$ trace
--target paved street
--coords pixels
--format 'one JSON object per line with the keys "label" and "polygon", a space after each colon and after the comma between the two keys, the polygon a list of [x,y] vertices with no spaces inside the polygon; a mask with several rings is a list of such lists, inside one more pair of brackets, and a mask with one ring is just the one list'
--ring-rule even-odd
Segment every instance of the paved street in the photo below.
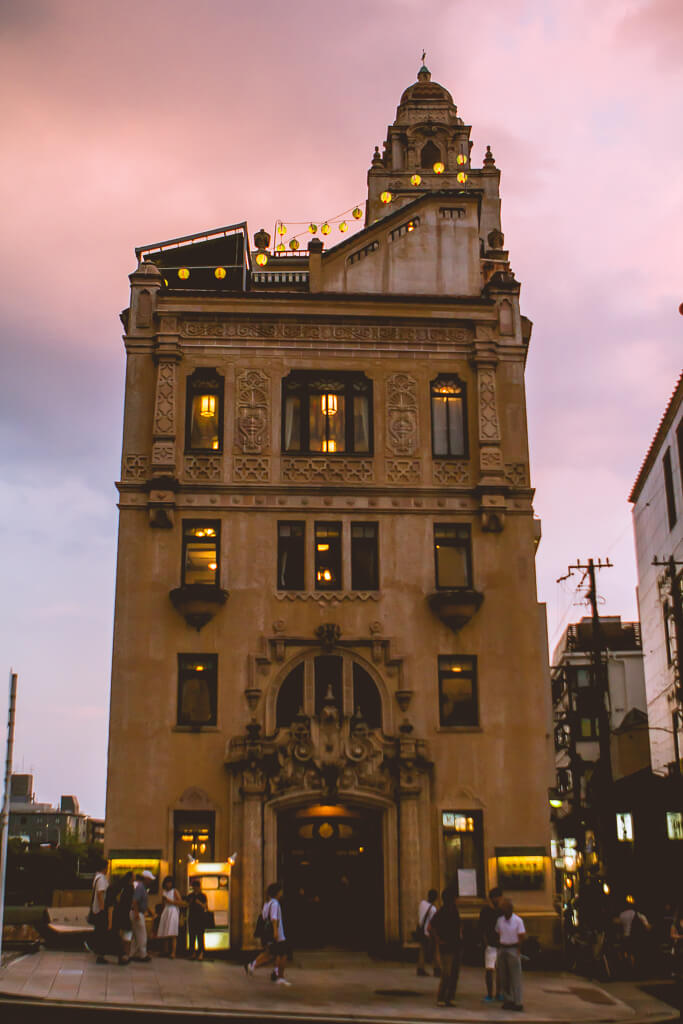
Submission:
{"label": "paved street", "polygon": [[463,970],[455,1009],[435,1007],[436,981],[432,978],[418,978],[412,965],[374,962],[361,955],[313,953],[299,955],[288,971],[292,988],[272,984],[265,970],[250,980],[239,965],[222,961],[194,962],[156,958],[148,964],[98,966],[87,953],[46,951],[11,961],[0,970],[0,997],[7,995],[83,1006],[101,1004],[122,1009],[131,1006],[239,1017],[371,1021],[432,1021],[436,1020],[493,1021],[516,1019],[529,1021],[606,1022],[677,1019],[677,1013],[660,1001],[639,991],[634,985],[598,986],[574,975],[536,972],[525,975],[524,1012],[515,1015],[482,1001],[483,972],[468,967]]}

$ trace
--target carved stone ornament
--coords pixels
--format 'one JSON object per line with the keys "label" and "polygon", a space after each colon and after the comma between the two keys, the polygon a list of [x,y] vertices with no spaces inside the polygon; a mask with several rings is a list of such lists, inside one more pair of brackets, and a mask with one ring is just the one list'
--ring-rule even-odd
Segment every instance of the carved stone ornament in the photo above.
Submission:
{"label": "carved stone ornament", "polygon": [[499,447],[483,447],[480,452],[480,468],[487,470],[493,470],[502,469],[503,466],[502,453]]}
{"label": "carved stone ornament", "polygon": [[505,463],[505,480],[515,487],[524,488],[529,486],[527,466],[523,461],[518,463]]}
{"label": "carved stone ornament", "polygon": [[161,360],[158,365],[153,430],[155,436],[174,436],[176,429],[176,369],[175,362]]}
{"label": "carved stone ornament", "polygon": [[259,454],[268,449],[268,435],[270,379],[263,371],[246,369],[237,376],[237,393],[235,442],[236,450],[245,454]]}
{"label": "carved stone ornament", "polygon": [[496,391],[496,378],[495,369],[488,367],[480,367],[478,373],[479,417],[479,438],[480,442],[500,441],[501,437],[497,406]]}
{"label": "carved stone ornament", "polygon": [[419,459],[403,458],[386,460],[385,467],[386,478],[391,483],[416,483],[420,481],[421,477],[421,464]]}
{"label": "carved stone ornament", "polygon": [[341,636],[341,630],[338,624],[334,623],[323,623],[315,629],[315,636],[318,638],[325,649],[330,649],[335,646]]}
{"label": "carved stone ornament", "polygon": [[187,623],[198,631],[215,616],[218,611],[225,603],[229,595],[228,591],[211,584],[187,584],[171,591],[169,596],[174,607],[185,619]]}
{"label": "carved stone ornament", "polygon": [[266,456],[235,456],[233,460],[233,479],[238,482],[268,483],[270,477],[270,458]]}
{"label": "carved stone ornament", "polygon": [[324,457],[291,457],[282,459],[281,468],[282,480],[288,482],[341,483],[354,483],[371,482],[374,477],[372,459],[336,458],[330,458]]}
{"label": "carved stone ornament", "polygon": [[171,442],[161,441],[154,441],[152,449],[152,465],[155,469],[162,468],[166,468],[173,469],[175,462],[175,444]]}
{"label": "carved stone ornament", "polygon": [[187,480],[195,482],[214,481],[220,481],[222,478],[222,456],[215,455],[186,455],[184,458],[184,475]]}
{"label": "carved stone ornament", "polygon": [[483,601],[483,594],[470,588],[465,589],[440,590],[428,595],[428,603],[433,613],[455,632],[459,631],[463,626],[467,624],[480,608]]}
{"label": "carved stone ornament", "polygon": [[387,450],[394,455],[403,456],[413,456],[417,450],[419,443],[417,409],[417,380],[411,376],[397,372],[386,379],[386,438]]}
{"label": "carved stone ornament", "polygon": [[271,322],[204,319],[184,319],[180,325],[181,336],[188,338],[200,338],[211,337],[240,340],[247,339],[298,340],[331,342],[340,341],[395,342],[411,345],[417,342],[433,343],[467,342],[473,337],[471,329],[463,327],[416,327],[385,325],[347,324],[309,324],[280,321]]}
{"label": "carved stone ornament", "polygon": [[128,454],[123,456],[122,465],[122,480],[139,482],[146,480],[149,474],[149,456],[140,454]]}
{"label": "carved stone ornament", "polygon": [[433,464],[432,473],[434,482],[446,485],[469,485],[471,480],[470,469],[468,463],[463,461],[453,462],[442,460],[434,460]]}

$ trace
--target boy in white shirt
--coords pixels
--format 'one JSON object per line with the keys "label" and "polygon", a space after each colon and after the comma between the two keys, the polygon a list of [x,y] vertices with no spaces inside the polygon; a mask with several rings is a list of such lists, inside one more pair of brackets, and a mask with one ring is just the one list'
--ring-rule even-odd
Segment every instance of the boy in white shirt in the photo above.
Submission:
{"label": "boy in white shirt", "polygon": [[500,975],[500,984],[504,998],[503,1009],[522,1011],[521,944],[526,935],[522,919],[513,912],[513,904],[508,898],[501,902],[502,915],[496,922],[495,929],[499,937],[498,968]]}

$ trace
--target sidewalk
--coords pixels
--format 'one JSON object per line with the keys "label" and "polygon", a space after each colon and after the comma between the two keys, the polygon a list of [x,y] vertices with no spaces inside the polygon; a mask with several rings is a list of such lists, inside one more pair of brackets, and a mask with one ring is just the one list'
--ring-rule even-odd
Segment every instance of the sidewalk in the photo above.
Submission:
{"label": "sidewalk", "polygon": [[249,979],[240,965],[223,961],[196,962],[155,958],[148,964],[97,966],[92,956],[78,952],[43,951],[8,962],[0,970],[0,995],[77,1004],[101,1004],[172,1011],[189,1010],[262,1018],[283,1017],[314,1020],[347,1020],[372,1022],[497,1021],[572,1022],[579,1024],[647,1020],[652,1022],[677,1019],[677,1012],[631,985],[601,986],[569,974],[530,972],[524,976],[524,1013],[513,1013],[483,1002],[483,970],[464,967],[454,1008],[438,1008],[435,1004],[437,979],[416,977],[415,966],[374,961],[356,954],[300,953],[286,972],[292,988],[273,984],[265,968]]}

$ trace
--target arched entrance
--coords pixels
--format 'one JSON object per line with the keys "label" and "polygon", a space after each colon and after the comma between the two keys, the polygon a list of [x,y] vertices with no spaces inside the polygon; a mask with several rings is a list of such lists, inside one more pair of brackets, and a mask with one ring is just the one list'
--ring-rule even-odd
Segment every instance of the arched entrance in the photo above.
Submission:
{"label": "arched entrance", "polygon": [[384,938],[384,898],[381,812],[339,803],[331,805],[317,804],[281,812],[278,816],[278,874],[284,884],[283,910],[288,938],[296,948],[315,948],[328,947],[369,950],[380,946]]}

